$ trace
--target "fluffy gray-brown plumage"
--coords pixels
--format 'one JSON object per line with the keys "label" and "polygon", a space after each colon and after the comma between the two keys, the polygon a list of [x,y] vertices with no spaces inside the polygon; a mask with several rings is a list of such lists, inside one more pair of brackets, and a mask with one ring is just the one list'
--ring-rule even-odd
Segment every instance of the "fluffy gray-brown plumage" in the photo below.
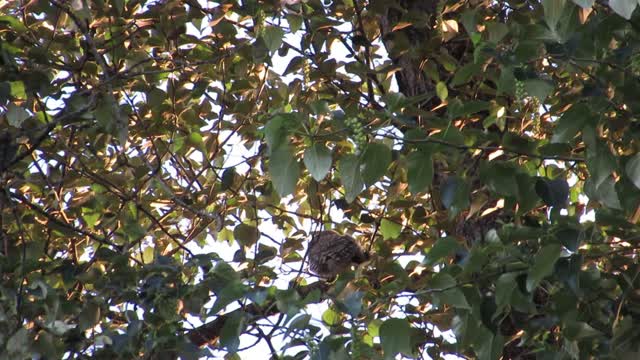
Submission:
{"label": "fluffy gray-brown plumage", "polygon": [[312,238],[309,244],[308,256],[310,271],[322,278],[329,279],[334,277],[354,264],[359,264],[369,259],[369,255],[365,253],[356,241],[350,236],[339,234],[333,231],[321,231],[312,234]]}

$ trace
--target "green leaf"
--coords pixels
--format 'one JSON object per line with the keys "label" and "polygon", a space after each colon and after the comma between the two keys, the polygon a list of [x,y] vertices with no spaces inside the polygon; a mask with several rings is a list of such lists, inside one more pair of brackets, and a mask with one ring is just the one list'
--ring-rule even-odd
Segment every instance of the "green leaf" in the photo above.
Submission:
{"label": "green leaf", "polygon": [[616,170],[616,159],[607,146],[597,141],[594,145],[587,145],[587,153],[586,164],[596,189]]}
{"label": "green leaf", "polygon": [[606,206],[613,209],[617,209],[621,210],[622,208],[618,194],[615,188],[616,183],[613,176],[609,176],[598,186],[596,187],[594,199],[595,200],[600,202]]}
{"label": "green leaf", "polygon": [[393,359],[397,354],[401,353],[409,356],[412,354],[411,341],[411,327],[406,319],[391,318],[385,321],[380,327],[380,339],[382,348],[386,359]]}
{"label": "green leaf", "polygon": [[257,242],[258,238],[258,231],[256,227],[252,226],[242,223],[240,223],[235,227],[233,232],[235,240],[244,246],[249,247],[253,245]]}
{"label": "green leaf", "polygon": [[609,6],[618,14],[627,20],[631,19],[632,14],[638,4],[638,0],[609,0]]}
{"label": "green leaf", "polygon": [[0,16],[0,23],[5,23],[7,24],[9,29],[18,33],[18,34],[22,34],[28,30],[26,26],[18,19],[12,16],[8,15],[4,15]]}
{"label": "green leaf", "polygon": [[566,325],[563,334],[570,340],[580,340],[597,337],[602,335],[602,333],[591,326],[588,323],[576,321],[569,321]]}
{"label": "green leaf", "polygon": [[332,308],[329,308],[323,312],[322,317],[322,321],[327,325],[331,327],[339,325],[342,321],[340,313],[339,313]]}
{"label": "green leaf", "polygon": [[573,139],[584,126],[592,116],[591,112],[587,106],[581,103],[580,103],[573,106],[562,115],[558,121],[551,139],[551,143],[559,143],[568,142]]}
{"label": "green leaf", "polygon": [[13,103],[9,103],[7,107],[6,117],[9,124],[10,125],[17,128],[20,128],[24,120],[28,119],[31,115],[23,108],[18,106]]}
{"label": "green leaf", "polygon": [[439,294],[436,295],[442,303],[447,304],[456,308],[465,309],[471,309],[462,290],[458,288],[455,288],[446,290]]}
{"label": "green leaf", "polygon": [[558,22],[562,19],[563,11],[567,0],[543,0],[544,13],[545,21],[550,29],[556,29]]}
{"label": "green leaf", "polygon": [[331,168],[332,160],[332,155],[330,150],[322,144],[317,143],[306,149],[304,153],[304,163],[312,176],[317,181],[321,181],[327,174]]}
{"label": "green leaf", "polygon": [[348,202],[352,202],[363,189],[364,187],[364,183],[361,176],[360,169],[360,162],[357,156],[350,154],[342,157],[338,163],[338,169],[341,181],[345,189],[345,197]]}
{"label": "green leaf", "polygon": [[478,348],[477,354],[478,356],[478,360],[496,360],[501,359],[505,344],[504,336],[500,335],[501,334],[495,335],[491,331],[487,329],[486,331],[479,332],[479,336],[476,343]]}
{"label": "green leaf", "polygon": [[362,165],[361,172],[362,178],[366,186],[370,186],[379,180],[386,172],[392,159],[391,149],[386,145],[379,143],[369,143],[366,148],[366,149],[362,155]]}
{"label": "green leaf", "polygon": [[573,0],[574,3],[578,5],[584,9],[590,9],[593,5],[595,2],[595,0]]}
{"label": "green leaf", "polygon": [[570,251],[575,252],[577,251],[580,245],[582,237],[581,233],[579,230],[572,228],[568,227],[559,230],[555,233],[555,237]]}
{"label": "green leaf", "polygon": [[[525,85],[525,89],[528,94],[537,98],[541,101],[543,101],[554,91],[555,87],[552,82],[539,79],[531,79],[524,81]],[[554,1],[556,0],[549,0]]]}
{"label": "green leaf", "polygon": [[362,301],[364,293],[360,291],[352,291],[347,294],[345,298],[339,301],[338,304],[342,309],[344,311],[353,317],[357,317],[361,313],[362,309]]}
{"label": "green leaf", "polygon": [[449,176],[444,182],[441,187],[440,196],[444,207],[456,214],[469,206],[469,186],[465,180],[456,176]]}
{"label": "green leaf", "polygon": [[25,85],[23,81],[13,81],[11,82],[10,83],[10,91],[11,95],[15,98],[22,99],[26,99],[27,95],[26,96]]}
{"label": "green leaf", "polygon": [[221,330],[220,335],[220,343],[227,351],[231,353],[235,353],[238,349],[240,344],[240,336],[243,332],[244,326],[244,313],[237,311],[235,311],[228,315]]}
{"label": "green leaf", "polygon": [[384,239],[395,239],[401,234],[402,226],[401,224],[385,219],[382,219],[380,225],[380,229]]}
{"label": "green leaf", "polygon": [[552,274],[554,266],[560,256],[562,248],[560,244],[551,244],[543,247],[535,256],[534,263],[529,272],[526,283],[526,287],[529,292],[533,291],[544,278]]}
{"label": "green leaf", "polygon": [[461,247],[456,238],[449,236],[442,238],[438,239],[431,249],[429,251],[426,257],[426,263],[429,265],[435,264],[442,259],[447,257],[453,254]]}
{"label": "green leaf", "polygon": [[286,16],[287,22],[288,22],[291,33],[294,33],[301,29],[301,24],[302,26],[303,19],[301,16],[289,13]]}
{"label": "green leaf", "polygon": [[88,302],[83,309],[79,316],[78,321],[79,330],[84,331],[90,329],[100,322],[101,318],[101,309],[99,305],[93,302]]}
{"label": "green leaf", "polygon": [[428,284],[429,289],[436,290],[448,290],[451,288],[455,287],[457,283],[455,279],[451,275],[444,273],[440,272],[435,274],[431,279]]}
{"label": "green leaf", "polygon": [[295,115],[291,114],[277,114],[264,126],[265,140],[271,152],[282,146],[289,144],[288,138],[289,132],[295,124]]}
{"label": "green leaf", "polygon": [[447,86],[444,82],[441,81],[436,84],[436,93],[438,97],[439,97],[441,101],[445,101],[447,99],[448,95],[448,91]]}
{"label": "green leaf", "polygon": [[[472,63],[468,63],[459,69],[454,76],[450,83],[450,86],[455,87],[467,83],[475,75],[479,73],[481,69],[479,64]],[[444,101],[439,92],[437,92],[439,97]],[[446,93],[445,98],[447,97],[448,93],[445,86]],[[436,85],[438,86],[441,82]],[[438,91],[437,86],[436,89]]]}
{"label": "green leaf", "polygon": [[280,147],[273,151],[270,157],[269,164],[269,170],[273,184],[276,190],[281,197],[294,193],[299,175],[300,171],[300,167],[297,160],[289,147],[285,146],[286,147]]}
{"label": "green leaf", "polygon": [[271,52],[275,52],[281,45],[283,41],[284,32],[281,28],[274,26],[266,26],[262,35],[264,41],[266,46]]}
{"label": "green leaf", "polygon": [[5,348],[8,354],[13,356],[18,355],[14,358],[24,358],[24,351],[30,348],[30,338],[27,328],[20,328],[14,333],[9,337],[9,333],[4,335],[9,338],[6,342]]}
{"label": "green leaf", "polygon": [[432,184],[434,172],[432,157],[431,152],[418,150],[411,153],[407,156],[408,175],[407,175],[410,191],[415,194],[423,191]]}
{"label": "green leaf", "polygon": [[497,94],[501,94],[514,95],[515,93],[515,89],[516,79],[513,72],[513,68],[509,67],[503,67],[500,72],[500,76],[497,83]]}
{"label": "green leaf", "polygon": [[625,172],[630,181],[638,188],[640,189],[640,154],[635,154],[632,158],[628,160],[625,166]]}
{"label": "green leaf", "polygon": [[487,185],[491,191],[503,196],[515,197],[518,193],[518,188],[517,183],[513,180],[516,176],[516,171],[513,165],[509,163],[499,162],[493,163],[481,168],[481,178]]}
{"label": "green leaf", "polygon": [[544,178],[540,178],[536,181],[535,190],[538,195],[548,206],[564,206],[569,196],[569,186],[567,181],[563,179],[557,179],[551,180]]}
{"label": "green leaf", "polygon": [[231,189],[237,174],[236,173],[235,168],[231,167],[230,167],[223,172],[221,180],[221,184],[223,189],[226,190]]}
{"label": "green leaf", "polygon": [[223,309],[228,305],[237,300],[241,298],[246,294],[247,290],[246,286],[236,281],[230,283],[226,286],[216,293],[216,299],[213,305],[210,310],[210,314],[216,314]]}
{"label": "green leaf", "polygon": [[513,273],[504,273],[497,279],[496,284],[495,300],[497,308],[496,312],[497,312],[504,307],[510,304],[511,296],[517,285],[516,278],[517,274]]}

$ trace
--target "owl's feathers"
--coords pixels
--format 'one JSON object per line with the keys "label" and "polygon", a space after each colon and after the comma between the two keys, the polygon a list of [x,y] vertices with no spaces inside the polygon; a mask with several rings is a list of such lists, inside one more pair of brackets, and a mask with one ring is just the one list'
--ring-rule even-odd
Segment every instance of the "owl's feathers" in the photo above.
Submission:
{"label": "owl's feathers", "polygon": [[308,253],[310,270],[321,278],[332,278],[348,268],[353,264],[359,264],[369,259],[369,255],[365,253],[356,241],[352,237],[345,235],[341,235],[333,231],[321,231],[312,234],[312,238],[309,247]]}

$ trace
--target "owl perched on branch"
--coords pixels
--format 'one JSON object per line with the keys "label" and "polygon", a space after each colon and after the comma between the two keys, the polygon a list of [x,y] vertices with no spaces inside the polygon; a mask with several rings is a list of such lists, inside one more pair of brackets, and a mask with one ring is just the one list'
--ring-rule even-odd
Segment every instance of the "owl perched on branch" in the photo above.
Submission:
{"label": "owl perched on branch", "polygon": [[369,254],[365,253],[360,246],[352,237],[339,234],[333,231],[320,231],[312,234],[312,238],[309,244],[308,254],[310,271],[322,278],[329,279],[334,277],[354,264],[359,264],[369,259]]}

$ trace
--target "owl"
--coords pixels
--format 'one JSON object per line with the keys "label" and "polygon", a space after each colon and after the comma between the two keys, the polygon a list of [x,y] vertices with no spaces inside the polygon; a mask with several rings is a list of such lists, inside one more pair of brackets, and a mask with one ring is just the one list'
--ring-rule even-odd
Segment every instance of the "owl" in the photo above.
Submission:
{"label": "owl", "polygon": [[369,254],[365,253],[356,241],[352,237],[345,235],[341,235],[333,231],[320,231],[312,234],[312,238],[309,244],[308,254],[310,271],[322,278],[330,279],[348,268],[353,264],[359,264],[369,259]]}

